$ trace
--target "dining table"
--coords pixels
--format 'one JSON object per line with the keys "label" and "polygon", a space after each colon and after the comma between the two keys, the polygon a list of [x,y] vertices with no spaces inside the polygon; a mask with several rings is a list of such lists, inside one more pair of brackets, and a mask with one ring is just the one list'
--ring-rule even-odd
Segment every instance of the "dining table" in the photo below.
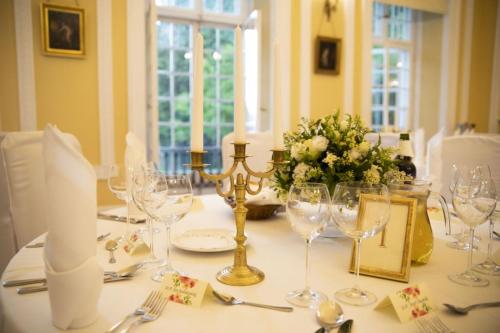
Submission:
{"label": "dining table", "polygon": [[[448,274],[460,272],[466,268],[467,252],[454,249],[445,244],[453,238],[445,235],[444,223],[437,213],[431,213],[431,221],[434,237],[434,249],[429,262],[424,265],[412,266],[408,283],[367,276],[360,276],[360,286],[377,294],[378,302],[372,305],[360,307],[342,304],[345,318],[353,319],[352,332],[421,332],[413,320],[402,324],[392,308],[375,309],[376,305],[387,296],[410,285],[425,284],[436,307],[435,313],[453,332],[500,332],[500,307],[473,310],[466,315],[457,315],[446,309],[442,303],[462,305],[484,302],[500,301],[500,276],[488,276],[490,283],[487,287],[475,288],[458,285],[448,280]],[[292,230],[284,212],[280,212],[265,220],[247,220],[245,225],[248,264],[262,270],[266,276],[262,282],[248,286],[231,286],[220,283],[216,278],[216,272],[233,263],[233,251],[204,252],[171,246],[171,263],[188,276],[207,281],[213,289],[250,302],[289,306],[284,297],[290,291],[303,288],[305,283],[305,240]],[[157,320],[135,327],[133,332],[172,332],[195,333],[246,332],[302,332],[313,333],[319,328],[314,309],[295,307],[292,312],[282,312],[242,305],[225,305],[208,294],[199,308],[170,302]],[[317,237],[311,244],[309,283],[313,289],[321,291],[333,301],[336,290],[353,286],[356,277],[349,272],[353,241],[345,237]],[[103,332],[140,305],[151,291],[159,288],[160,284],[151,279],[151,272],[146,269],[137,273],[132,279],[103,285],[98,305],[99,318],[91,325],[70,332]],[[59,332],[51,321],[51,312],[48,291],[22,295],[16,294],[16,288],[0,287],[1,327],[5,333]],[[192,229],[225,229],[235,232],[234,216],[230,206],[216,194],[196,196],[198,206],[172,227],[172,240]],[[3,273],[1,280],[24,279],[44,276],[43,248],[29,248],[23,247],[12,259]],[[134,260],[133,256],[118,252],[116,264],[109,264],[103,241],[97,243],[97,257],[104,271],[112,270]],[[124,232],[125,224],[121,222],[97,219],[97,234],[111,233],[110,237],[118,237]],[[478,228],[477,233],[482,239],[479,251],[475,251],[474,262],[485,259],[484,241],[487,237],[487,222]],[[30,243],[43,242],[45,235],[41,235]],[[143,228],[144,224],[133,224],[132,228]],[[458,226],[458,221],[454,218],[454,227]],[[497,239],[494,245],[498,248]]]}

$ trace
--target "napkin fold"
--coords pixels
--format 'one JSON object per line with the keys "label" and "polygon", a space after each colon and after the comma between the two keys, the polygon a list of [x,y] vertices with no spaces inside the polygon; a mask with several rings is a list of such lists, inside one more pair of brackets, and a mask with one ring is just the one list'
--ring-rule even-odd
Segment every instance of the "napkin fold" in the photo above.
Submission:
{"label": "napkin fold", "polygon": [[43,155],[45,174],[47,202],[47,216],[48,232],[44,249],[45,270],[47,279],[53,324],[59,329],[77,328],[89,325],[97,319],[97,305],[103,282],[103,272],[96,259],[96,217],[97,211],[96,188],[96,175],[92,166],[73,145],[63,135],[55,126],[48,125],[45,129],[43,137]]}

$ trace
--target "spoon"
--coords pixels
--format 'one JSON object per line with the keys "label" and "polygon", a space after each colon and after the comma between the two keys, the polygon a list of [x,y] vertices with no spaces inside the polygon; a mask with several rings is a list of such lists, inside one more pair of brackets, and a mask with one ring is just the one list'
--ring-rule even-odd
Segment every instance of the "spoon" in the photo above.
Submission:
{"label": "spoon", "polygon": [[291,307],[276,306],[261,304],[250,302],[243,301],[232,296],[221,293],[214,290],[212,290],[214,296],[220,300],[223,304],[230,305],[239,305],[239,304],[252,306],[264,308],[271,309],[279,311],[289,312],[293,311],[293,308]]}
{"label": "spoon", "polygon": [[461,307],[446,303],[443,303],[443,305],[453,312],[458,314],[465,315],[471,310],[475,308],[493,307],[497,307],[500,306],[500,302],[487,302],[489,303],[485,303],[473,304],[465,307]]}
{"label": "spoon", "polygon": [[319,323],[322,327],[315,333],[327,332],[331,329],[340,326],[344,321],[343,311],[339,304],[329,300],[321,302],[316,312],[316,318]]}
{"label": "spoon", "polygon": [[114,240],[108,240],[105,245],[105,249],[110,252],[109,264],[110,263],[116,263],[116,260],[114,256],[114,252],[118,247],[118,243]]}

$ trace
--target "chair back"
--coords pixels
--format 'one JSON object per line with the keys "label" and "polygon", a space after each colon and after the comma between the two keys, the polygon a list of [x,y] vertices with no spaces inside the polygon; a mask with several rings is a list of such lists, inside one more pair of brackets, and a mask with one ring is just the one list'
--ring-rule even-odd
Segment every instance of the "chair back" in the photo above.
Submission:
{"label": "chair back", "polygon": [[490,169],[492,178],[500,179],[500,135],[463,135],[444,138],[442,143],[441,188],[441,193],[449,199],[451,195],[449,190],[450,176],[449,172],[454,164],[462,166],[472,167],[476,165],[488,165]]}
{"label": "chair back", "polygon": [[[247,163],[252,170],[257,171],[265,171],[271,168],[273,166],[269,162],[272,160],[273,136],[271,132],[254,132],[250,133],[247,133],[247,142],[249,143],[246,148],[246,154],[252,156],[247,159]],[[234,149],[231,143],[234,142],[234,133],[229,133],[223,138],[221,150],[222,154],[223,170],[228,170],[231,166],[233,162],[233,158],[230,156],[234,154]],[[246,173],[241,165],[239,165],[236,171],[244,174],[245,176]],[[224,180],[224,185],[227,186],[228,182]]]}
{"label": "chair back", "polygon": [[[7,179],[3,154],[0,153],[0,276],[7,265],[18,249],[16,243],[12,219],[10,213],[10,199],[8,194]],[[0,147],[7,133],[5,132],[0,132]]]}
{"label": "chair back", "polygon": [[[45,175],[43,166],[42,131],[24,132],[12,132],[7,134],[1,144],[1,149],[4,160],[6,178],[9,200],[9,211],[12,223],[16,248],[18,250],[39,235],[47,231],[46,216],[46,204]],[[70,134],[66,134],[66,138],[77,149],[81,151],[80,145],[77,139]]]}

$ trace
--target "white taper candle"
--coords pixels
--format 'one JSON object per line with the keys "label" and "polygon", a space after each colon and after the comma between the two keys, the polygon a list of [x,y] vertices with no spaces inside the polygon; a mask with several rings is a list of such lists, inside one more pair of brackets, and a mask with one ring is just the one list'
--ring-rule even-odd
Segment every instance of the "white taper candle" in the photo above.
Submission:
{"label": "white taper candle", "polygon": [[203,37],[199,32],[196,37],[194,52],[194,66],[193,89],[193,103],[192,108],[191,131],[191,151],[202,152],[203,150],[203,91],[204,87],[203,66],[203,48],[204,42]]}
{"label": "white taper candle", "polygon": [[235,37],[235,69],[234,92],[234,121],[235,143],[246,143],[246,137],[244,97],[243,58],[242,34],[241,29],[238,25],[234,31]]}
{"label": "white taper candle", "polygon": [[274,82],[273,95],[273,129],[274,149],[284,149],[282,122],[281,90],[280,77],[280,72],[279,45],[276,41],[274,44],[274,51],[273,78]]}

